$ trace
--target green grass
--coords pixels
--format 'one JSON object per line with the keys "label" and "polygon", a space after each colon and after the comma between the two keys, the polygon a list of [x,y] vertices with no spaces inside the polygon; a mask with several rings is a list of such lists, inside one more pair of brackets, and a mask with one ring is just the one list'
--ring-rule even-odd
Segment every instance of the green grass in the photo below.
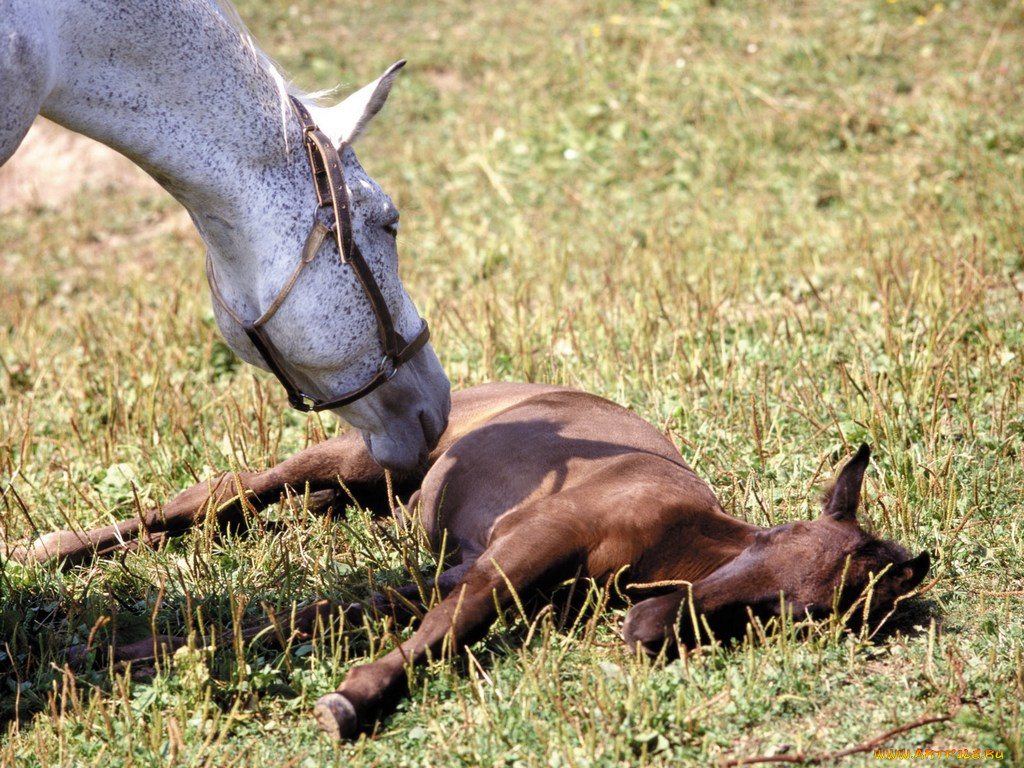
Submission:
{"label": "green grass", "polygon": [[[1020,108],[1024,7],[1019,2],[699,3],[670,0],[658,3],[318,3],[245,0],[238,8],[262,44],[302,86],[361,85],[398,57],[410,60],[385,112],[359,149],[362,162],[395,198],[404,216],[400,247],[406,284],[432,326],[435,348],[457,387],[503,378],[572,384],[628,405],[668,433],[734,514],[762,525],[811,516],[836,464],[862,440],[874,445],[864,514],[878,534],[937,553],[934,585],[888,633],[869,642],[825,626],[654,666],[629,657],[616,636],[624,613],[610,611],[558,630],[553,621],[502,624],[465,661],[417,672],[411,696],[375,736],[337,748],[320,738],[307,714],[316,698],[339,683],[350,665],[390,647],[394,630],[386,624],[353,629],[288,649],[184,653],[154,670],[66,672],[63,652],[116,614],[124,632],[199,631],[320,594],[359,597],[375,582],[403,577],[402,547],[356,512],[332,522],[303,513],[301,501],[274,512],[281,526],[221,542],[198,533],[169,548],[62,573],[5,562],[0,573],[0,765],[207,765],[556,766],[696,764],[768,754],[824,753],[854,746],[924,717],[953,716],[892,738],[891,748],[1003,749],[1005,764],[1024,763],[1024,631],[1020,623],[1024,575],[1024,114]],[[201,244],[173,200],[120,194],[113,188],[82,193],[68,206],[17,211],[0,218],[0,527],[9,540],[73,524],[88,528],[151,506],[218,468],[261,467],[341,428],[333,420],[290,413],[277,382],[235,361],[216,333],[204,283]]]}

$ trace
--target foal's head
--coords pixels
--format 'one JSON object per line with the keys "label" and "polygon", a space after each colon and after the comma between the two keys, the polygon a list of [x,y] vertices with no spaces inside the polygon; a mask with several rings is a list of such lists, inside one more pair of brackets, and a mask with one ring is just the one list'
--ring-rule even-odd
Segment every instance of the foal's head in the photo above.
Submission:
{"label": "foal's head", "polygon": [[[628,643],[655,654],[677,634],[686,643],[696,639],[691,615],[702,616],[717,638],[741,636],[751,616],[765,620],[783,613],[819,618],[838,611],[853,622],[878,620],[893,608],[897,599],[913,590],[926,576],[931,563],[927,551],[913,557],[897,543],[876,538],[859,527],[856,515],[864,473],[869,460],[870,450],[865,444],[847,464],[825,498],[822,514],[815,520],[790,523],[755,532],[751,544],[735,558],[687,590],[641,602],[631,611],[623,631]],[[686,598],[692,593],[692,615]]]}

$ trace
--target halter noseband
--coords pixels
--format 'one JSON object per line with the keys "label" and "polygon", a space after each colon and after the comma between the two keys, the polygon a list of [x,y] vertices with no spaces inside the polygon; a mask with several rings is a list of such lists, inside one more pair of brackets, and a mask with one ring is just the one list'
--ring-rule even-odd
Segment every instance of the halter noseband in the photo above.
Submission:
{"label": "halter noseband", "polygon": [[[301,125],[318,201],[318,210],[328,208],[333,210],[332,226],[326,225],[316,216],[299,261],[289,278],[266,310],[254,321],[245,321],[228,306],[218,286],[209,253],[207,257],[207,276],[213,297],[223,310],[241,326],[269,369],[286,390],[291,407],[304,412],[327,410],[347,405],[363,397],[392,378],[400,367],[418,353],[429,339],[429,327],[424,319],[414,339],[407,341],[395,330],[393,319],[375,278],[353,237],[350,200],[339,153],[330,140],[316,125],[304,105],[292,96],[291,103]],[[276,349],[263,328],[282,305],[305,267],[314,259],[328,234],[334,234],[342,264],[351,265],[375,316],[383,357],[376,373],[367,383],[343,395],[326,401],[303,393],[286,374]]]}

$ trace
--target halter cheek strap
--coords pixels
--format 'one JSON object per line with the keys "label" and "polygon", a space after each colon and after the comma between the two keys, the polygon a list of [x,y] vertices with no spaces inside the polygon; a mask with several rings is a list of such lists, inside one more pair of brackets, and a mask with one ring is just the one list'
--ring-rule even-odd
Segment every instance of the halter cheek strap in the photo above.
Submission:
{"label": "halter cheek strap", "polygon": [[279,291],[272,303],[256,320],[250,322],[243,319],[231,308],[222,295],[216,277],[209,252],[207,252],[206,273],[213,297],[221,308],[240,326],[262,327],[273,316],[284,302],[305,267],[314,259],[327,236],[332,230],[317,219],[315,220],[305,243],[300,259],[289,278]]}
{"label": "halter cheek strap", "polygon": [[[317,127],[304,105],[292,96],[291,103],[302,128],[319,209],[330,208],[333,213],[333,226],[327,226],[316,216],[296,266],[267,309],[253,321],[244,320],[226,302],[218,284],[209,251],[207,255],[206,271],[213,298],[232,320],[241,326],[269,369],[278,379],[287,392],[291,406],[301,411],[318,411],[342,407],[363,397],[392,378],[401,366],[418,353],[429,340],[429,329],[425,319],[413,340],[407,342],[395,329],[394,322],[380,287],[353,236],[350,199],[339,152],[326,135]],[[352,267],[375,316],[383,357],[374,376],[363,385],[343,395],[327,400],[323,400],[304,394],[288,376],[276,349],[263,327],[282,306],[306,266],[314,260],[328,235],[333,233],[341,262]]]}

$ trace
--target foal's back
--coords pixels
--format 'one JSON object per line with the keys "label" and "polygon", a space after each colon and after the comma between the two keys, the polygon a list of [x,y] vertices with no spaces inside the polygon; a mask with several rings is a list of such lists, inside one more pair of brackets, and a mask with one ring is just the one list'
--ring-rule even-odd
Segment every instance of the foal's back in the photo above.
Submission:
{"label": "foal's back", "polygon": [[497,523],[518,522],[526,513],[536,517],[571,516],[598,542],[607,538],[611,526],[643,524],[645,515],[676,514],[680,508],[716,513],[721,507],[708,486],[695,474],[668,439],[631,411],[598,397],[577,390],[529,384],[492,384],[456,393],[453,408],[454,423],[422,484],[418,501],[425,530],[437,548],[446,530],[449,551],[457,544],[470,558],[486,550]]}

